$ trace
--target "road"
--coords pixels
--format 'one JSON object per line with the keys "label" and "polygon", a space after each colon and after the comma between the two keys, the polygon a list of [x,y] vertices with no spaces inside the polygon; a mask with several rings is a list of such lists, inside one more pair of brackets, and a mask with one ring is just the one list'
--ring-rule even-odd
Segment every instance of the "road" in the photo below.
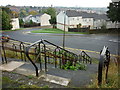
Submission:
{"label": "road", "polygon": [[[88,50],[100,52],[100,51],[103,47],[104,45],[108,46],[111,53],[112,54],[117,54],[118,52],[118,44],[120,44],[120,40],[119,42],[118,37],[119,39],[118,35],[102,34],[83,34],[79,35],[66,35],[65,40],[65,47],[75,48],[79,49],[83,49]],[[34,30],[38,30],[38,28],[36,28],[32,29],[20,30],[16,31],[4,32],[4,33],[9,35],[12,38],[23,41],[27,42],[31,42],[32,43],[38,40],[43,39],[49,40],[51,42],[60,46],[62,46],[63,35],[62,37],[62,35],[46,34],[27,34],[26,32]]]}

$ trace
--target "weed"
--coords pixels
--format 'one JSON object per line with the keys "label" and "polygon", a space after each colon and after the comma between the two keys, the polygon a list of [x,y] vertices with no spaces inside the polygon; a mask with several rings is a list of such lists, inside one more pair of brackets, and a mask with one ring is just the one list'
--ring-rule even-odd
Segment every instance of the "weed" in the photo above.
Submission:
{"label": "weed", "polygon": [[34,78],[34,76],[32,75],[28,75],[30,76],[26,76],[30,79]]}
{"label": "weed", "polygon": [[68,70],[66,69],[75,70],[86,70],[86,65],[82,63],[78,62],[77,61],[76,65],[74,65],[70,62],[69,61],[64,65],[62,65],[62,69]]}
{"label": "weed", "polygon": [[118,68],[114,62],[112,62],[114,61],[110,62],[108,73],[108,81],[107,79],[108,83],[105,82],[105,73],[103,69],[103,72],[102,77],[103,75],[102,79],[103,77],[102,84],[101,86],[98,86],[98,82],[97,77],[99,75],[94,76],[94,79],[92,84],[87,87],[92,88],[118,88],[118,77],[119,79],[118,72]]}

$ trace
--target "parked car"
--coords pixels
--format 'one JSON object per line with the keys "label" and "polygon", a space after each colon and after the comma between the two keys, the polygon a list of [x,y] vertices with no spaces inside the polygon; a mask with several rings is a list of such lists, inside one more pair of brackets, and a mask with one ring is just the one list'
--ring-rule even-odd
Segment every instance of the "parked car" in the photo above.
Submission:
{"label": "parked car", "polygon": [[8,42],[10,38],[9,35],[7,35],[0,33],[0,41],[4,42]]}

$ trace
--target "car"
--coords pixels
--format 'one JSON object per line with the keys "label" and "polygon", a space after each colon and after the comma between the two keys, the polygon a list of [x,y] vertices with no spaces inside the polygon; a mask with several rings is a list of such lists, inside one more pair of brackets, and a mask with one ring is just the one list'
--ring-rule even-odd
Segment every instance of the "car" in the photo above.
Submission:
{"label": "car", "polygon": [[8,42],[10,38],[9,35],[7,35],[0,33],[0,41],[4,42]]}

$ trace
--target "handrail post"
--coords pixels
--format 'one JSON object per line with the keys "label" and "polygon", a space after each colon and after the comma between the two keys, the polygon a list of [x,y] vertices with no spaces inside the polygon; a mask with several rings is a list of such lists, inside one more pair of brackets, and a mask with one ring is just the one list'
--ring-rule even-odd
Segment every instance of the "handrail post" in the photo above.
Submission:
{"label": "handrail post", "polygon": [[25,51],[26,55],[35,68],[36,72],[36,76],[38,77],[39,76],[38,73],[38,68],[35,64],[31,59],[29,56],[29,47],[26,47],[26,53]]}
{"label": "handrail post", "polygon": [[106,68],[105,79],[105,80],[107,84],[108,71],[110,59],[110,52],[108,51],[108,47],[104,46],[103,50],[100,52],[100,58],[98,68],[98,85],[101,86],[102,82],[102,71],[104,67],[104,65],[107,69]]}

